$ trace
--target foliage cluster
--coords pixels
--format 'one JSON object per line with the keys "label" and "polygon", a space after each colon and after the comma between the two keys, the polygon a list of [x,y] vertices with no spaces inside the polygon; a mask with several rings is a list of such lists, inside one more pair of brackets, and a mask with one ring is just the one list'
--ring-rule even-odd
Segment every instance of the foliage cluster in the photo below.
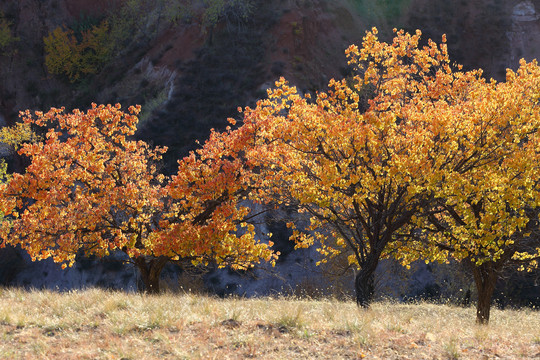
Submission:
{"label": "foliage cluster", "polygon": [[45,65],[50,73],[66,76],[70,82],[75,82],[89,75],[99,72],[111,57],[113,48],[109,38],[109,25],[107,21],[103,21],[98,25],[92,26],[91,29],[81,31],[79,38],[73,30],[58,27],[49,34],[44,40],[45,52]]}
{"label": "foliage cluster", "polygon": [[5,18],[1,12],[0,15],[0,55],[8,55],[14,51],[12,48],[15,43],[19,41],[19,38],[13,35],[11,28],[12,22]]}
{"label": "foliage cluster", "polygon": [[[157,2],[145,0],[128,0],[117,10],[110,13],[101,21],[88,17],[83,17],[69,27],[58,27],[44,38],[45,53],[45,63],[50,74],[66,75],[70,82],[75,82],[99,71],[116,56],[120,56],[136,47],[143,47],[169,25],[180,20],[185,21],[194,19],[205,29],[213,29],[219,21],[225,20],[228,25],[234,22],[245,21],[252,10],[253,6],[250,0],[210,0],[202,2],[202,11],[199,7],[198,2],[186,1],[161,0]],[[9,24],[2,22],[0,26],[0,46],[4,45],[2,39],[9,35]]]}

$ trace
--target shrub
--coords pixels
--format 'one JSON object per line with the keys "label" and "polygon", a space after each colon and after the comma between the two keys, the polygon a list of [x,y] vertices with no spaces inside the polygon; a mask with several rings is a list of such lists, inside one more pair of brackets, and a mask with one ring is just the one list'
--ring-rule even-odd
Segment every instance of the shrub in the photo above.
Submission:
{"label": "shrub", "polygon": [[0,13],[0,55],[9,55],[13,52],[11,49],[13,44],[19,41],[18,37],[13,36],[11,29],[12,22],[4,18],[2,13]]}
{"label": "shrub", "polygon": [[110,59],[112,48],[109,38],[109,26],[107,21],[103,21],[98,25],[94,26],[90,29],[81,32],[79,40],[73,30],[69,29],[64,30],[60,27],[58,27],[44,39],[45,49],[46,54],[45,59],[45,63],[49,72],[53,74],[66,75],[70,82],[75,82],[88,75],[97,73],[105,64]]}

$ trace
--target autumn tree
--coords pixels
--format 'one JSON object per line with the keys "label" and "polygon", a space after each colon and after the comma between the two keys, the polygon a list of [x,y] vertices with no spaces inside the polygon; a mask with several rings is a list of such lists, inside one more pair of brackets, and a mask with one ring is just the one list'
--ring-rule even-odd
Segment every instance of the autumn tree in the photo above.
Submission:
{"label": "autumn tree", "polygon": [[97,73],[111,57],[112,45],[109,34],[109,25],[106,20],[98,25],[91,26],[92,28],[82,31],[79,39],[73,30],[58,27],[44,38],[45,53],[45,65],[50,73],[66,76],[70,82],[75,82],[91,74]]}
{"label": "autumn tree", "polygon": [[22,144],[35,142],[41,139],[32,129],[30,123],[25,123],[19,122],[11,126],[2,127],[0,130],[0,143],[10,146],[13,150],[17,150]]}
{"label": "autumn tree", "polygon": [[[27,110],[23,115],[24,122],[49,129],[44,140],[23,145],[19,153],[29,158],[31,162],[24,174],[13,174],[11,180],[1,186],[2,212],[12,220],[2,224],[3,244],[19,245],[29,253],[33,260],[51,258],[65,267],[73,264],[78,254],[105,256],[114,251],[123,251],[140,271],[147,290],[152,293],[159,292],[159,275],[167,261],[187,261],[196,264],[214,261],[220,266],[232,265],[245,268],[260,260],[271,260],[273,255],[268,246],[257,241],[252,228],[246,227],[245,231],[237,229],[248,210],[237,205],[241,195],[233,179],[242,183],[230,170],[228,159],[213,157],[213,142],[209,141],[199,152],[181,161],[177,175],[172,180],[160,174],[157,165],[166,148],[152,148],[144,142],[130,139],[136,129],[140,107],[130,107],[128,114],[122,111],[119,105],[94,105],[86,113],[75,109],[71,114],[55,107],[46,113],[36,112],[34,116]],[[228,191],[229,184],[235,186]]]}
{"label": "autumn tree", "polygon": [[313,102],[309,96],[301,96],[282,79],[269,94],[269,98],[258,103],[256,109],[245,109],[244,125],[253,131],[253,150],[247,156],[262,169],[258,196],[297,207],[311,216],[310,226],[295,231],[293,236],[300,247],[317,243],[324,260],[349,251],[349,262],[358,267],[355,283],[358,304],[367,305],[373,290],[373,274],[381,257],[394,256],[406,264],[421,257],[431,260],[446,261],[449,256],[472,263],[480,299],[478,305],[478,322],[485,323],[489,318],[489,303],[499,268],[511,260],[535,267],[539,250],[537,234],[538,178],[538,67],[536,63],[524,64],[516,74],[509,70],[506,83],[486,82],[480,70],[465,72],[450,63],[445,42],[438,46],[430,40],[424,48],[419,48],[420,31],[413,35],[399,31],[391,44],[379,42],[375,29],[364,38],[362,49],[352,46],[348,49],[349,61],[359,72],[351,79],[331,82],[329,92],[318,94]]}
{"label": "autumn tree", "polygon": [[331,80],[328,92],[320,92],[312,102],[309,96],[301,96],[283,80],[277,84],[277,89],[270,91],[268,99],[259,102],[256,109],[245,109],[244,125],[252,128],[257,137],[249,159],[261,168],[264,174],[260,189],[261,195],[298,208],[310,216],[310,225],[303,229],[296,229],[293,235],[299,246],[308,246],[317,242],[324,261],[328,258],[349,251],[349,262],[358,269],[355,281],[356,298],[359,305],[367,306],[373,294],[373,275],[381,258],[390,255],[393,250],[389,245],[409,233],[416,215],[432,201],[434,195],[429,187],[434,178],[441,177],[445,167],[444,157],[447,144],[441,135],[445,130],[446,120],[418,115],[437,102],[452,103],[462,101],[469,87],[480,78],[478,72],[462,72],[451,65],[444,40],[440,46],[431,41],[424,47],[419,47],[420,31],[412,35],[399,30],[392,43],[379,42],[374,28],[364,39],[362,49],[352,45],[348,50],[349,61],[358,71],[352,78],[339,81]]}
{"label": "autumn tree", "polygon": [[[505,82],[479,82],[475,88],[468,92],[466,101],[456,105],[442,104],[425,113],[427,117],[447,118],[446,139],[448,146],[445,158],[449,165],[444,177],[433,182],[431,189],[437,196],[419,219],[419,223],[423,223],[421,236],[428,241],[428,246],[419,243],[423,258],[443,260],[447,255],[470,263],[478,293],[477,322],[485,325],[489,322],[491,299],[496,283],[505,267],[512,265],[523,270],[535,270],[540,254],[540,237],[538,232],[540,168],[539,164],[540,94],[540,69],[536,62],[527,63],[523,61],[516,73],[508,69]],[[409,245],[396,242],[396,248]]]}

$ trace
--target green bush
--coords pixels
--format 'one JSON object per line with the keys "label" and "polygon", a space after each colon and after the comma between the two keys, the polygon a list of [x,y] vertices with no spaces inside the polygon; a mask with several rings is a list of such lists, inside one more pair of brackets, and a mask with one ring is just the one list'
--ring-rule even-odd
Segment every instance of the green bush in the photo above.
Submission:
{"label": "green bush", "polygon": [[78,39],[73,30],[69,29],[64,30],[58,27],[46,37],[44,38],[45,50],[45,64],[50,74],[66,75],[70,82],[75,82],[90,74],[94,74],[101,70],[111,56],[112,50],[112,45],[110,41],[109,29],[109,25],[107,21],[103,21],[98,25],[92,26],[92,28],[81,32]]}
{"label": "green bush", "polygon": [[18,37],[13,36],[11,29],[12,22],[4,18],[3,14],[0,12],[0,55],[11,55],[13,52],[12,48],[14,43],[19,41]]}

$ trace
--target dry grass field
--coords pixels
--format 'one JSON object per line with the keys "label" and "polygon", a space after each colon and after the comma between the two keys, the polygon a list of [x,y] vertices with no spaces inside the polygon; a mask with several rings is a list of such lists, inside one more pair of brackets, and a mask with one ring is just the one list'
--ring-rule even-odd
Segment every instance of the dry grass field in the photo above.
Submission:
{"label": "dry grass field", "polygon": [[221,299],[189,294],[166,294],[155,296],[106,291],[94,289],[63,293],[14,289],[0,289],[0,359],[299,359],[540,359],[540,312],[529,309],[517,310],[493,311],[491,325],[484,327],[475,325],[475,309],[443,305],[376,303],[368,310],[358,309],[354,303],[334,300],[273,299],[269,298],[249,299],[235,298]]}

